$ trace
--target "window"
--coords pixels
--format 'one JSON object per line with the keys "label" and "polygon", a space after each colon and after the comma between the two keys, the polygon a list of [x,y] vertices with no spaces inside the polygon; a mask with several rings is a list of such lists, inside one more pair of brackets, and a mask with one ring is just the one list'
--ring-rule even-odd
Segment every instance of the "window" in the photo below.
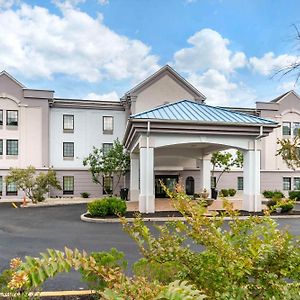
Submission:
{"label": "window", "polygon": [[74,130],[74,115],[63,115],[63,130],[66,131],[73,132]]}
{"label": "window", "polygon": [[13,182],[9,183],[7,183],[6,188],[6,195],[17,195],[17,188],[15,183]]}
{"label": "window", "polygon": [[114,127],[113,121],[113,117],[111,116],[103,116],[103,133],[107,133],[112,134],[113,132],[113,125]]}
{"label": "window", "polygon": [[211,177],[211,188],[216,188],[216,177]]}
{"label": "window", "polygon": [[237,177],[237,190],[243,190],[243,177]]}
{"label": "window", "polygon": [[73,158],[74,156],[74,142],[63,142],[63,157],[66,158]]}
{"label": "window", "polygon": [[14,110],[7,110],[6,119],[6,125],[13,126],[18,126],[18,111]]}
{"label": "window", "polygon": [[300,128],[300,122],[294,122],[293,125],[293,135],[295,136],[299,136],[300,130],[299,132]]}
{"label": "window", "polygon": [[9,155],[16,155],[14,156],[18,155],[18,140],[7,140],[6,143],[6,154]]}
{"label": "window", "polygon": [[0,176],[0,196],[2,196],[3,186],[3,178],[4,177]]}
{"label": "window", "polygon": [[0,125],[3,125],[3,110],[0,110]]}
{"label": "window", "polygon": [[289,122],[283,122],[282,125],[282,133],[284,136],[288,136],[291,135],[291,123]]}
{"label": "window", "polygon": [[112,149],[113,145],[112,143],[103,143],[103,155],[105,155]]}
{"label": "window", "polygon": [[283,190],[291,190],[291,178],[289,177],[283,177]]}
{"label": "window", "polygon": [[3,141],[4,140],[0,139],[0,155],[3,155]]}
{"label": "window", "polygon": [[113,177],[103,177],[103,194],[112,194],[113,186]]}
{"label": "window", "polygon": [[66,195],[74,194],[74,176],[63,176],[63,194]]}
{"label": "window", "polygon": [[300,177],[294,177],[294,190],[300,190]]}

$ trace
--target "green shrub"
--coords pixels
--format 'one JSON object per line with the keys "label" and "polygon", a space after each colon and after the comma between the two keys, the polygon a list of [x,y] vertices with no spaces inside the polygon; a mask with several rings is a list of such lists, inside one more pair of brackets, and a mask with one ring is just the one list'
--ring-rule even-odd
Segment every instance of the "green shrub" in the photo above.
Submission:
{"label": "green shrub", "polygon": [[228,197],[229,193],[227,189],[221,189],[220,194],[220,195],[224,197]]}
{"label": "green shrub", "polygon": [[234,195],[235,197],[236,191],[235,189],[234,189],[228,189],[228,192],[229,196],[233,197]]}
{"label": "green shrub", "polygon": [[102,199],[93,201],[87,204],[87,207],[89,212],[92,217],[98,217],[96,216],[103,217],[109,215],[118,215],[123,216],[125,213],[127,209],[126,202],[117,197],[107,197]]}
{"label": "green shrub", "polygon": [[127,207],[126,202],[120,198],[116,197],[109,197],[105,199],[108,201],[109,205],[109,210],[108,214],[111,215],[118,215],[122,216],[126,213]]}
{"label": "green shrub", "polygon": [[266,190],[263,192],[263,196],[268,199],[276,198],[277,199],[284,198],[284,194],[280,191],[277,190],[273,191]]}
{"label": "green shrub", "polygon": [[109,209],[108,204],[106,199],[99,199],[101,200],[96,200],[91,202],[87,204],[88,211],[92,217],[100,216],[101,217],[108,215]]}
{"label": "green shrub", "polygon": [[90,194],[91,193],[86,192],[82,192],[81,195],[82,198],[89,198]]}
{"label": "green shrub", "polygon": [[292,201],[293,200],[299,201],[300,199],[300,191],[290,191],[289,193],[289,197]]}
{"label": "green shrub", "polygon": [[268,199],[272,199],[274,195],[274,192],[272,191],[266,190],[263,192],[263,196]]}
{"label": "green shrub", "polygon": [[285,197],[283,193],[281,191],[275,190],[273,196],[274,197],[278,199],[280,198],[284,198]]}

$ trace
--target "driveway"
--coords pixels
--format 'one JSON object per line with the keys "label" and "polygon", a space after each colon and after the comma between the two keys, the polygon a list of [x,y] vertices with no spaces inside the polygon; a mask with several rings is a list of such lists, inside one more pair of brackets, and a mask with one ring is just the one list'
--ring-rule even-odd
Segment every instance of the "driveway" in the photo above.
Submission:
{"label": "driveway", "polygon": [[[64,246],[72,248],[84,249],[89,252],[92,251],[106,251],[113,247],[124,252],[130,265],[140,257],[137,247],[127,234],[122,231],[122,227],[118,224],[113,223],[109,224],[103,224],[87,223],[80,221],[80,214],[84,212],[86,205],[81,204],[65,206],[37,208],[15,209],[9,204],[0,204],[0,271],[8,267],[10,259],[14,257],[19,257],[24,258],[25,255],[36,256],[41,252],[48,248],[53,248],[63,250]],[[72,274],[65,274],[47,282],[44,288],[46,290],[66,290],[77,289],[86,287],[84,283],[80,282],[80,275],[73,271]],[[300,219],[279,219],[280,226],[288,225],[292,233],[296,235],[300,235]]]}

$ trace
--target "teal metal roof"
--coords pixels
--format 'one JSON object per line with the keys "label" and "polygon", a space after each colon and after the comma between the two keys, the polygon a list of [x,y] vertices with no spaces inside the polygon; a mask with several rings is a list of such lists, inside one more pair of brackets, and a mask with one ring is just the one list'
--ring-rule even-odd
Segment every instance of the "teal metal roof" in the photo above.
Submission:
{"label": "teal metal roof", "polygon": [[277,125],[278,123],[274,121],[267,119],[262,118],[244,113],[233,111],[231,110],[199,103],[189,100],[183,100],[168,104],[143,112],[130,116],[131,119],[147,119],[181,121],[209,122],[222,123],[239,123],[250,124],[273,125]]}

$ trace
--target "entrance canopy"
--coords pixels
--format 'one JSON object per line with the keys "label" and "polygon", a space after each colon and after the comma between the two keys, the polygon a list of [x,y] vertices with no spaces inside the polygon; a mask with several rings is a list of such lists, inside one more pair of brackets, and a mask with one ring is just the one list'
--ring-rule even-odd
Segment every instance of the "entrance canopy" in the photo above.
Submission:
{"label": "entrance canopy", "polygon": [[244,194],[243,209],[251,211],[261,210],[261,201],[257,198],[260,194],[260,152],[257,146],[257,140],[267,136],[274,128],[278,127],[278,123],[252,115],[212,106],[188,100],[182,100],[177,102],[171,103],[140,113],[130,116],[125,133],[123,142],[125,146],[131,153],[131,200],[138,199],[140,212],[151,212],[155,211],[154,204],[154,148],[157,153],[161,152],[174,153],[178,152],[180,148],[185,149],[182,153],[196,159],[201,173],[200,179],[202,188],[210,189],[210,159],[209,154],[215,151],[231,148],[240,149],[244,154]]}

